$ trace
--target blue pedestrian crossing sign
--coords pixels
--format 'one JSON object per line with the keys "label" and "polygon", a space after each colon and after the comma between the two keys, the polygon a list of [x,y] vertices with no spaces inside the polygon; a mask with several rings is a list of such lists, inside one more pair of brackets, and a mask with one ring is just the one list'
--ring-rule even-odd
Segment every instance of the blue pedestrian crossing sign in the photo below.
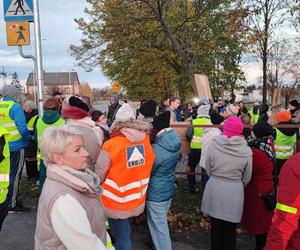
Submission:
{"label": "blue pedestrian crossing sign", "polygon": [[4,20],[7,21],[34,21],[33,14],[33,0],[3,0],[4,2],[3,6],[4,12]]}

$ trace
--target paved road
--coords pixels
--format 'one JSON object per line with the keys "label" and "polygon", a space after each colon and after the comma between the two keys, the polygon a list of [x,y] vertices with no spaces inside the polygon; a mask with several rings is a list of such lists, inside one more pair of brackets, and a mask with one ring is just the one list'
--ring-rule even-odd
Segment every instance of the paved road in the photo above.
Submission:
{"label": "paved road", "polygon": [[[2,232],[0,232],[0,249],[11,250],[34,250],[34,238],[36,215],[36,206],[31,206],[31,212],[28,214],[9,214],[4,223]],[[149,249],[142,241],[141,237],[143,237],[138,231],[140,230],[134,230],[133,241],[133,250],[145,250]],[[195,250],[196,248],[180,242],[173,242],[173,250]],[[28,203],[24,205],[29,205]]]}

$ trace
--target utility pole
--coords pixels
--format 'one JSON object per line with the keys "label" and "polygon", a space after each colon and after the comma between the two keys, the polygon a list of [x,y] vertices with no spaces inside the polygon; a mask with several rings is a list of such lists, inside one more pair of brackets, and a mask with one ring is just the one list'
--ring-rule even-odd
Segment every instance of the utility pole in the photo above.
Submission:
{"label": "utility pole", "polygon": [[36,75],[38,90],[38,104],[39,116],[42,117],[43,113],[44,94],[43,91],[43,75],[42,54],[41,41],[40,24],[39,7],[38,0],[33,0],[33,4],[34,8],[33,7],[34,15],[34,24],[35,44],[36,63],[37,65]]}

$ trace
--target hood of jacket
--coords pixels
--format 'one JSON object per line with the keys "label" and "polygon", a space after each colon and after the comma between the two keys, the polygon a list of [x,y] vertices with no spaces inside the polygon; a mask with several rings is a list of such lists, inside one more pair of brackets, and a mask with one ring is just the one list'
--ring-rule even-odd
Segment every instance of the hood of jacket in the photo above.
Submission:
{"label": "hood of jacket", "polygon": [[126,121],[115,121],[112,125],[110,129],[111,129],[111,137],[118,135],[122,135],[126,136],[129,141],[134,142],[138,142],[144,140],[145,137],[148,132],[149,135],[151,126],[149,123],[139,120],[128,120]]}
{"label": "hood of jacket", "polygon": [[156,137],[154,141],[155,141],[155,143],[159,145],[168,151],[173,152],[175,152],[179,150],[181,146],[181,142],[176,132],[171,128],[167,128],[162,130],[161,130]]}
{"label": "hood of jacket", "polygon": [[[297,132],[297,128],[278,128],[278,130],[287,136],[292,136],[296,134]],[[279,125],[294,125],[294,123],[290,121],[288,122],[283,122],[277,124]]]}
{"label": "hood of jacket", "polygon": [[252,151],[250,147],[248,147],[246,140],[242,137],[234,136],[230,138],[224,135],[219,135],[213,139],[212,144],[220,151],[226,154],[232,155],[238,157],[245,157],[250,156],[252,155]]}
{"label": "hood of jacket", "polygon": [[47,110],[46,112],[45,110],[42,118],[43,122],[47,124],[51,124],[55,123],[59,118],[60,120],[60,115],[58,111],[51,110]]}
{"label": "hood of jacket", "polygon": [[71,106],[67,106],[62,109],[62,117],[65,119],[74,119],[74,120],[78,119],[82,119],[90,116],[90,114],[84,110],[77,107]]}

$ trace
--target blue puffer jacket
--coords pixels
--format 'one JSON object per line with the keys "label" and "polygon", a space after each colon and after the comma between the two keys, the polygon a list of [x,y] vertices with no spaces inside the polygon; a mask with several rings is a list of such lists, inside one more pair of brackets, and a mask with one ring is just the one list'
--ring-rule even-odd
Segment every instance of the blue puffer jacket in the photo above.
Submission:
{"label": "blue puffer jacket", "polygon": [[154,141],[153,147],[156,157],[152,170],[149,184],[147,194],[147,200],[157,202],[161,202],[166,201],[170,199],[175,196],[175,171],[177,163],[179,159],[180,153],[181,142],[177,134],[173,129],[168,128],[160,132]]}

